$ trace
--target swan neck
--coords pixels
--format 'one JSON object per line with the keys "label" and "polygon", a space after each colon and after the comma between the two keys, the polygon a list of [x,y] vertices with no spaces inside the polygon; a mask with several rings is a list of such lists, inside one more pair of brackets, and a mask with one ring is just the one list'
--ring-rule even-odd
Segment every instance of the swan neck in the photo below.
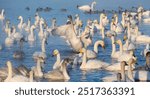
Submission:
{"label": "swan neck", "polygon": [[57,58],[56,62],[59,63],[61,62],[60,52],[58,55],[57,53]]}
{"label": "swan neck", "polygon": [[91,11],[94,11],[95,2],[94,4],[94,1],[91,5]]}
{"label": "swan neck", "polygon": [[31,82],[33,82],[33,71],[30,71],[30,75],[29,80]]}
{"label": "swan neck", "polygon": [[41,68],[41,64],[40,60],[37,60],[37,71],[39,75],[42,71]]}
{"label": "swan neck", "polygon": [[66,66],[62,66],[62,72],[64,76],[65,79],[70,79],[70,78],[67,72],[66,67],[67,64],[61,64]]}
{"label": "swan neck", "polygon": [[98,53],[98,46],[101,45],[102,47],[102,42],[101,41],[97,41],[96,43],[95,41],[94,48],[94,52]]}
{"label": "swan neck", "polygon": [[41,46],[42,52],[46,53],[44,52],[46,52],[45,47],[45,40],[43,40]]}
{"label": "swan neck", "polygon": [[104,35],[105,30],[103,26],[101,30],[103,40],[105,37],[105,33]]}
{"label": "swan neck", "polygon": [[111,37],[112,43],[112,53],[113,55],[116,51],[116,45],[114,44],[115,40],[114,36]]}
{"label": "swan neck", "polygon": [[9,81],[12,77],[12,65],[9,65],[8,68],[8,75],[5,81]]}

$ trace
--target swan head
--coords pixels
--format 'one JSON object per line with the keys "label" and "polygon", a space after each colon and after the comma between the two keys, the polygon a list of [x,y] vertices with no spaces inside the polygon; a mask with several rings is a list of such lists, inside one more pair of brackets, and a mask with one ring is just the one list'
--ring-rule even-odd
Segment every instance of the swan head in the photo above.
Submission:
{"label": "swan head", "polygon": [[118,17],[117,13],[116,15],[115,13],[113,17],[115,18]]}
{"label": "swan head", "polygon": [[81,55],[83,53],[87,50],[85,48],[81,48],[79,51]]}
{"label": "swan head", "polygon": [[92,4],[96,5],[96,1],[93,1]]}
{"label": "swan head", "polygon": [[19,16],[18,19],[19,20],[23,19],[23,17],[21,16]]}
{"label": "swan head", "polygon": [[32,25],[31,28],[32,29],[34,30],[36,28],[35,25]]}
{"label": "swan head", "polygon": [[45,64],[45,61],[43,57],[39,57],[36,59],[40,62]]}
{"label": "swan head", "polygon": [[52,56],[56,56],[60,53],[59,52],[56,48],[53,52]]}

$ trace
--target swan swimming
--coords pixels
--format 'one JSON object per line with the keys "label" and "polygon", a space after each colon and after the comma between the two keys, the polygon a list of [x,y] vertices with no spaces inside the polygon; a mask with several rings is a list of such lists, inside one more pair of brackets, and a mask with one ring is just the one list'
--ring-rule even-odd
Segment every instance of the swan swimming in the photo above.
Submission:
{"label": "swan swimming", "polygon": [[82,11],[85,12],[90,13],[94,11],[94,7],[96,4],[95,0],[94,2],[91,3],[91,5],[85,5],[81,6],[77,5],[77,8]]}
{"label": "swan swimming", "polygon": [[80,51],[80,53],[83,53],[82,63],[80,67],[81,70],[96,69],[101,69],[103,66],[103,68],[109,65],[110,64],[96,59],[88,60],[87,59],[87,52],[86,48],[82,48]]}
{"label": "swan swimming", "polygon": [[60,65],[61,61],[61,57],[59,52],[56,48],[53,52],[53,56],[56,56],[57,60],[56,58],[56,61],[53,66],[53,69],[57,69],[60,68],[61,63]]}
{"label": "swan swimming", "polygon": [[99,40],[95,42],[94,46],[94,50],[93,51],[91,50],[87,50],[87,58],[90,59],[96,58],[98,53],[98,47],[99,45],[103,47],[101,48],[105,48],[105,44],[104,41],[100,40]]}
{"label": "swan swimming", "polygon": [[6,79],[3,81],[8,82],[29,82],[30,80],[30,79],[22,75],[14,75],[13,77],[12,72],[12,63],[10,61],[6,61],[8,62],[6,63],[8,67],[8,75]]}
{"label": "swan swimming", "polygon": [[67,72],[67,67],[68,59],[65,59],[61,61],[61,66],[60,67],[62,68],[51,70],[53,71],[49,71],[49,72],[44,74],[44,78],[54,80],[58,81],[56,80],[65,80],[66,81],[67,79],[67,82],[70,78],[69,74]]}

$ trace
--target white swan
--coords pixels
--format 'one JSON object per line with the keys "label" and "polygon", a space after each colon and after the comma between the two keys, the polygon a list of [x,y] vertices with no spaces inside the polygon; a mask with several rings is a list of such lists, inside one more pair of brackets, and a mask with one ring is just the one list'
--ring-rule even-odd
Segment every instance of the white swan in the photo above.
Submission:
{"label": "white swan", "polygon": [[83,53],[82,63],[80,67],[80,69],[84,70],[93,69],[102,69],[100,68],[105,67],[109,65],[108,63],[95,59],[89,60],[87,60],[87,50],[84,48],[83,47],[80,51],[80,53]]}
{"label": "white swan", "polygon": [[23,18],[24,17],[20,16],[19,15],[18,20],[20,20],[19,25],[18,23],[18,28],[21,32],[22,30],[23,29],[24,29],[26,25],[23,20]]}
{"label": "white swan", "polygon": [[118,43],[120,47],[119,55],[117,60],[121,62],[122,61],[128,62],[129,60],[129,59],[133,58],[136,59],[136,57],[134,55],[134,51],[132,50],[129,52],[127,52],[123,51],[123,45],[121,40],[120,39],[116,41],[117,45]]}
{"label": "white swan", "polygon": [[70,79],[70,77],[68,73],[67,72],[67,65],[68,61],[69,60],[65,59],[61,61],[61,68],[50,71],[49,72],[44,74],[44,78],[52,80],[57,80],[55,81],[60,80],[65,80],[65,81]]}
{"label": "white swan", "polygon": [[27,25],[25,28],[25,30],[27,33],[31,33],[30,32],[31,20],[29,17]]}
{"label": "white swan", "polygon": [[33,53],[33,57],[35,60],[39,57],[43,57],[41,58],[46,59],[47,58],[46,53],[45,44],[47,44],[47,40],[44,38],[43,38],[41,46],[41,52],[35,52]]}
{"label": "white swan", "polygon": [[39,26],[40,18],[39,14],[37,12],[35,15],[35,19],[34,23],[35,27],[38,27]]}
{"label": "white swan", "polygon": [[16,32],[16,27],[14,26],[12,26],[13,31],[12,35],[13,37],[16,41],[20,41],[21,38],[23,38],[23,34],[20,32]]}
{"label": "white swan", "polygon": [[30,34],[28,36],[28,40],[29,42],[33,42],[37,39],[36,38],[34,34],[34,29],[36,28],[35,25],[32,25],[30,28]]}
{"label": "white swan", "polygon": [[45,37],[44,33],[43,26],[45,23],[44,19],[42,18],[40,18],[40,23],[39,21],[40,29],[38,35],[41,39]]}
{"label": "white swan", "polygon": [[14,44],[14,39],[12,35],[11,34],[11,29],[9,27],[8,33],[8,37],[6,37],[5,41],[5,45],[10,46],[13,44]]}
{"label": "white swan", "polygon": [[56,48],[53,52],[53,56],[56,56],[56,61],[53,66],[53,69],[57,69],[60,68],[61,63],[60,65],[61,61],[61,57],[59,52]]}
{"label": "white swan", "polygon": [[93,1],[91,5],[87,5],[79,6],[77,4],[77,8],[82,11],[85,12],[89,12],[87,13],[92,12],[94,11],[94,7],[96,4],[95,0],[94,3]]}
{"label": "white swan", "polygon": [[103,47],[101,48],[105,48],[105,44],[104,41],[100,40],[99,40],[95,42],[94,46],[94,50],[87,50],[87,58],[90,59],[96,58],[98,53],[98,47],[99,45]]}
{"label": "white swan", "polygon": [[8,67],[8,75],[6,79],[3,81],[8,82],[29,82],[30,80],[30,79],[22,75],[14,75],[13,77],[12,72],[12,63],[10,61],[6,61],[8,62],[6,63]]}
{"label": "white swan", "polygon": [[3,21],[5,18],[5,14],[3,13],[5,13],[4,9],[2,9],[0,15],[0,21]]}
{"label": "white swan", "polygon": [[128,35],[128,39],[129,37],[133,43],[134,42],[137,44],[143,44],[147,43],[145,44],[150,43],[150,36],[146,35],[141,35],[143,34],[139,33],[138,28],[137,26],[135,34],[132,35],[131,33],[131,29],[129,28],[131,28],[129,22],[128,24],[128,33],[127,31]]}
{"label": "white swan", "polygon": [[44,59],[42,57],[38,57],[37,60],[37,65],[33,67],[32,68],[33,74],[34,72],[34,77],[41,78],[43,77],[42,66],[43,63],[45,63]]}

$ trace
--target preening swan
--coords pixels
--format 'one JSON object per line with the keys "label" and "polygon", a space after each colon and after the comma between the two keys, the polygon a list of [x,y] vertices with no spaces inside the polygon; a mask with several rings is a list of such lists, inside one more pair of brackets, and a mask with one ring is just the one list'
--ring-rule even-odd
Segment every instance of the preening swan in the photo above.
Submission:
{"label": "preening swan", "polygon": [[30,79],[22,75],[14,75],[13,77],[12,72],[12,63],[10,61],[6,61],[8,62],[6,63],[8,67],[8,75],[6,79],[3,81],[8,82],[29,82],[30,80]]}
{"label": "preening swan", "polygon": [[96,4],[95,0],[94,3],[93,1],[91,5],[85,5],[81,6],[77,5],[77,8],[82,11],[85,12],[90,13],[88,12],[93,12],[95,10],[94,7]]}
{"label": "preening swan", "polygon": [[81,63],[80,69],[84,70],[93,69],[101,69],[103,66],[103,68],[109,65],[108,63],[98,60],[97,59],[87,60],[87,50],[84,48],[83,48],[79,51],[82,53],[83,53],[82,61],[82,65]]}
{"label": "preening swan", "polygon": [[65,81],[70,79],[70,77],[67,71],[67,63],[69,62],[68,59],[65,59],[61,61],[61,67],[60,65],[61,68],[50,71],[48,73],[44,74],[44,78],[56,81],[61,80],[65,80]]}
{"label": "preening swan", "polygon": [[99,44],[102,48],[105,48],[105,44],[104,41],[100,40],[99,40],[95,42],[94,46],[94,50],[93,51],[91,50],[87,50],[87,58],[89,59],[96,58],[98,53],[98,48]]}
{"label": "preening swan", "polygon": [[53,66],[53,69],[57,69],[60,68],[61,64],[60,65],[61,61],[61,57],[59,52],[56,48],[53,52],[53,56],[56,56],[56,61]]}

